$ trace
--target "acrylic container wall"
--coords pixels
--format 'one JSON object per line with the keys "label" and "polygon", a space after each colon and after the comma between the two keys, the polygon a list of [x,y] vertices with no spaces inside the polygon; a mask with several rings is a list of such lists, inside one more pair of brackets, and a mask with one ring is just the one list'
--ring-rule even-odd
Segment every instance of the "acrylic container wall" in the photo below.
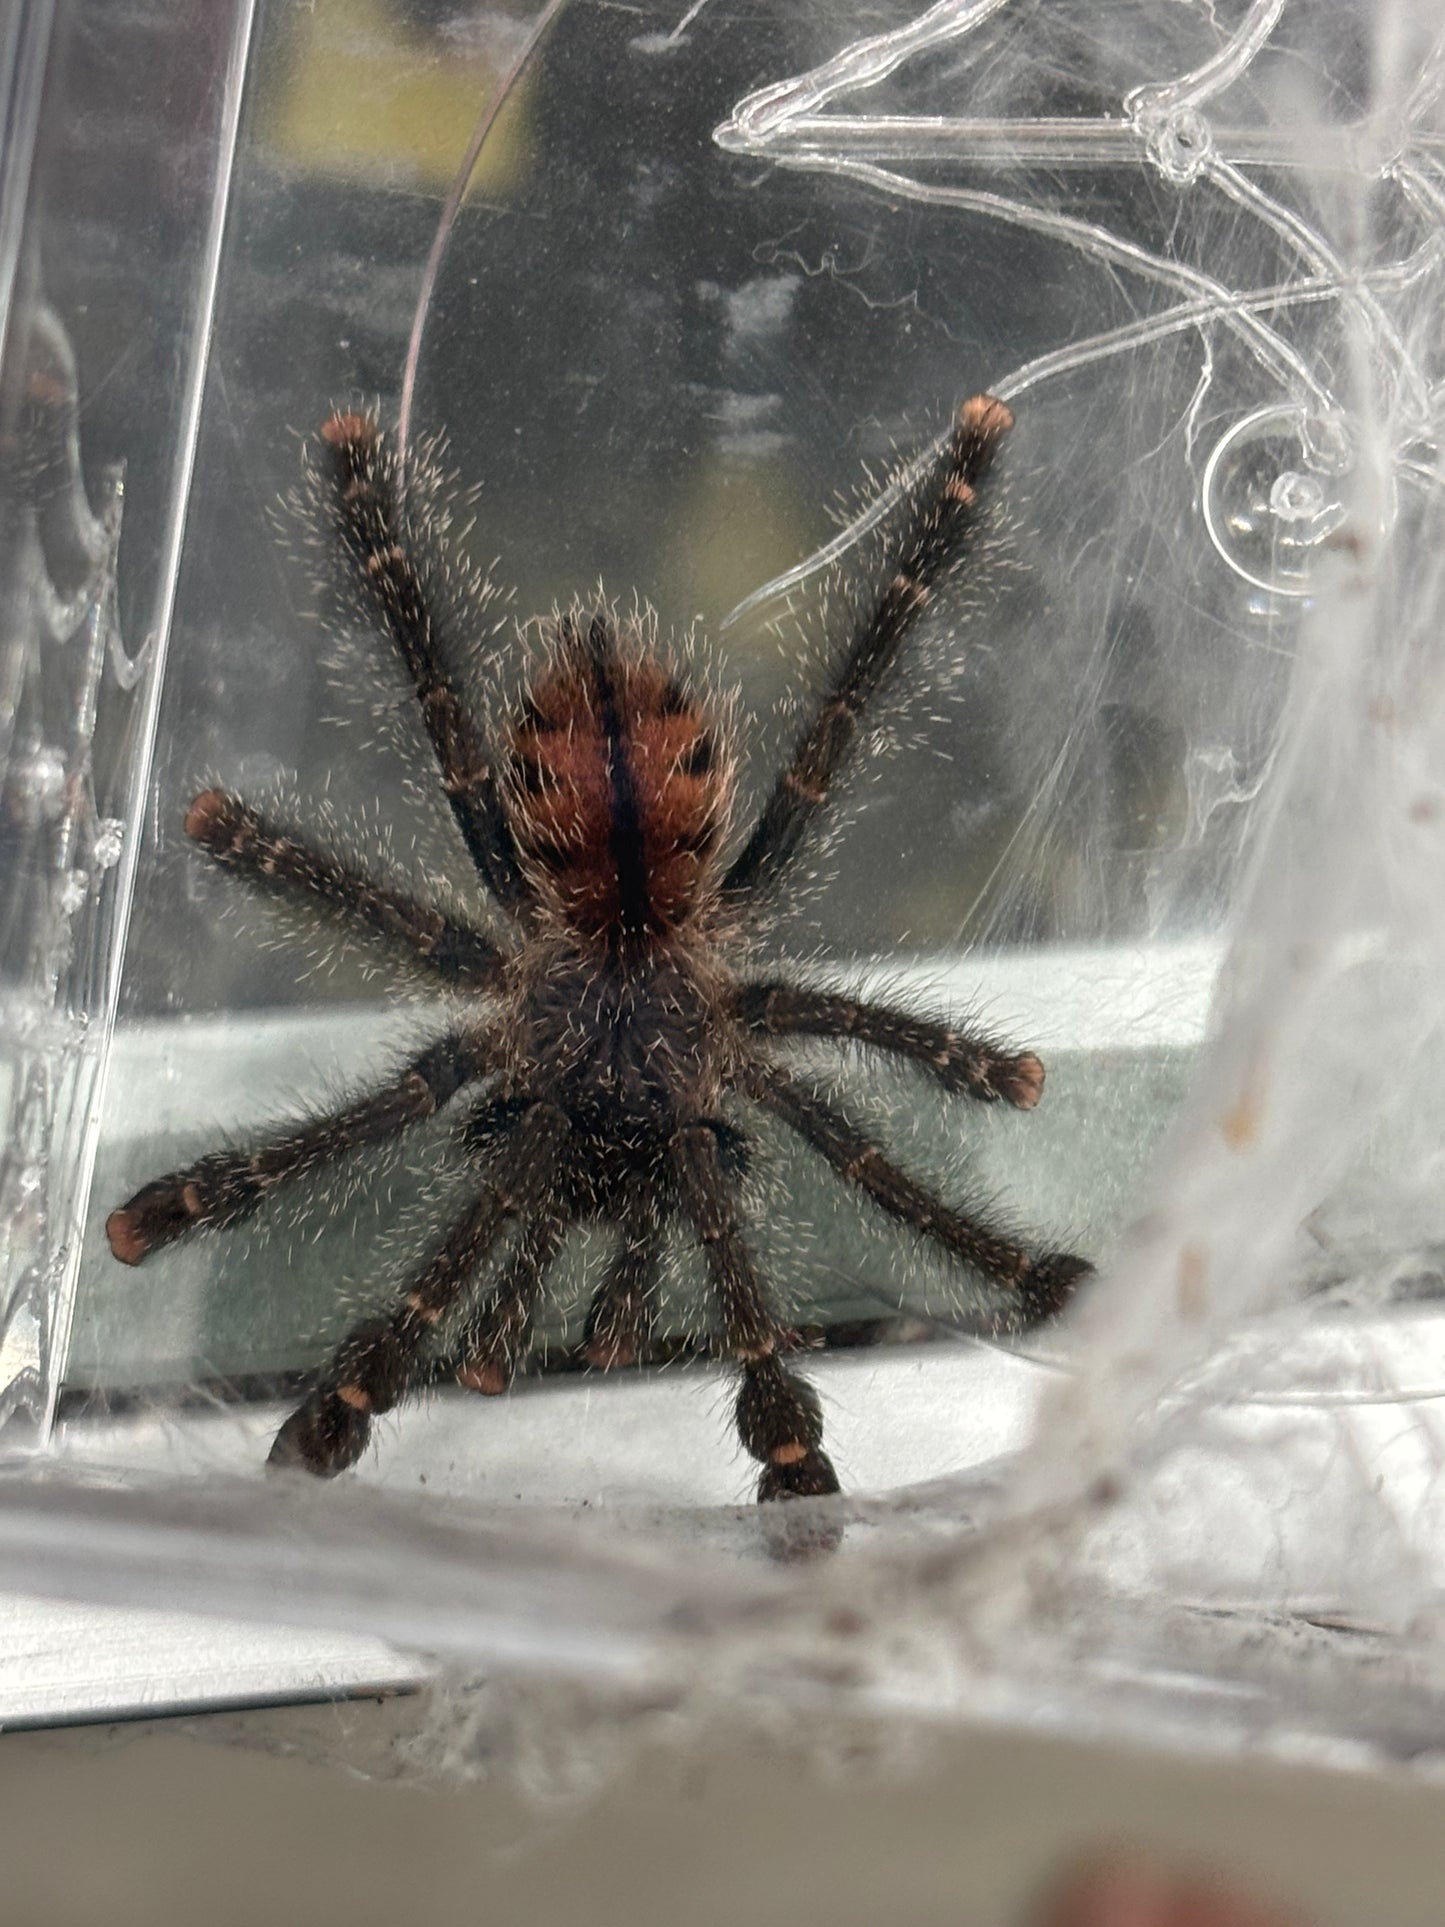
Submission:
{"label": "acrylic container wall", "polygon": [[0,762],[4,783],[3,1258],[5,1313],[3,1409],[17,1436],[47,1433],[64,1373],[82,1220],[94,1154],[96,1096],[117,1003],[190,477],[248,29],[245,6],[180,11],[40,5],[9,9],[0,40],[5,104],[0,201],[0,328],[3,332],[4,634]]}
{"label": "acrylic container wall", "polygon": [[[1245,5],[564,5],[532,46],[527,15],[379,0],[183,9],[74,4],[24,9],[10,32],[0,259],[4,727],[5,1381],[11,1455],[0,1533],[18,1583],[100,1599],[187,1604],[381,1633],[402,1645],[740,1694],[815,1681],[848,1599],[851,1703],[1162,1713],[1165,1680],[1189,1674],[1203,1719],[1342,1734],[1392,1736],[1434,1659],[1438,1250],[1439,752],[1440,42],[1428,6]],[[275,1425],[352,1321],[387,1295],[459,1182],[446,1123],[222,1234],[124,1271],[105,1252],[104,1216],[138,1182],[357,1083],[436,1017],[427,991],[233,887],[183,835],[187,799],[220,782],[426,889],[466,891],[440,798],[398,748],[368,640],[336,616],[296,493],[304,445],[333,406],[376,406],[453,475],[458,548],[513,589],[518,619],[604,587],[705,638],[718,685],[738,690],[744,818],[789,745],[880,487],[981,389],[1015,411],[978,562],[941,597],[888,701],[888,739],[848,786],[845,828],[769,937],[818,971],[975,1010],[1047,1059],[1047,1100],[1030,1116],[968,1115],[887,1070],[864,1080],[892,1149],[1100,1263],[1101,1280],[1061,1330],[997,1344],[932,1259],[763,1132],[754,1236],[806,1330],[848,1494],[843,1551],[802,1574],[767,1563],[716,1367],[696,1358],[603,1380],[567,1367],[598,1247],[580,1239],[541,1326],[541,1368],[500,1402],[438,1391],[388,1424],[357,1474],[324,1490],[261,1477]],[[1381,1641],[1373,1684],[1328,1645],[1340,1623]],[[692,1274],[679,1262],[667,1306],[679,1338],[697,1337]]]}

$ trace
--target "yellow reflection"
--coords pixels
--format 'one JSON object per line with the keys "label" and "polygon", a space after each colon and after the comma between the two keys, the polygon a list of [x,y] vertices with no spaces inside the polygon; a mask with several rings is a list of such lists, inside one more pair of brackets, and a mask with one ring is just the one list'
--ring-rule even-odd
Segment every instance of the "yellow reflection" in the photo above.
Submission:
{"label": "yellow reflection", "polygon": [[[453,178],[479,117],[508,66],[510,47],[473,45],[450,35],[421,31],[408,21],[404,6],[387,0],[314,0],[311,6],[294,10],[289,21],[289,44],[261,114],[263,138],[279,163],[311,172],[405,187],[443,187]],[[468,191],[495,195],[514,183],[530,161],[530,128],[526,86],[517,85],[493,127]]]}

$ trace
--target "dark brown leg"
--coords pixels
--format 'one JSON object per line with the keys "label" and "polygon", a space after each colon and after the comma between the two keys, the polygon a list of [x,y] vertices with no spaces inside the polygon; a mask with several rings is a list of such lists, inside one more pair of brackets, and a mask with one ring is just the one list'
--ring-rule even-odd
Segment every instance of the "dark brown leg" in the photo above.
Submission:
{"label": "dark brown leg", "polygon": [[584,1332],[584,1352],[588,1363],[602,1370],[635,1364],[651,1337],[657,1318],[657,1278],[661,1244],[654,1216],[640,1209],[623,1218],[618,1246],[590,1304]]}
{"label": "dark brown leg", "polygon": [[107,1217],[106,1234],[113,1256],[127,1264],[139,1264],[150,1252],[202,1227],[227,1228],[247,1218],[271,1191],[320,1168],[354,1148],[385,1140],[437,1111],[468,1083],[496,1069],[497,1057],[495,1042],[483,1033],[449,1033],[410,1060],[392,1081],[328,1115],[276,1135],[250,1151],[213,1153],[180,1170],[151,1181]]}
{"label": "dark brown leg", "polygon": [[459,1349],[455,1377],[464,1388],[486,1395],[498,1395],[508,1388],[530,1338],[532,1322],[545,1274],[560,1248],[566,1227],[559,1215],[549,1214],[525,1223],[499,1283],[467,1322]]}
{"label": "dark brown leg", "polygon": [[822,1415],[815,1391],[801,1376],[785,1368],[777,1355],[782,1335],[743,1234],[738,1211],[736,1182],[725,1169],[714,1124],[703,1121],[679,1131],[672,1141],[672,1160],[682,1207],[703,1247],[721,1317],[725,1347],[740,1363],[742,1378],[734,1412],[743,1448],[765,1467],[758,1488],[759,1501],[834,1493],[840,1489],[834,1468],[822,1448]]}
{"label": "dark brown leg", "polygon": [[481,989],[496,986],[503,954],[489,939],[394,891],[374,883],[360,871],[322,856],[290,833],[275,826],[250,807],[217,788],[199,793],[189,806],[184,825],[186,833],[220,863],[254,884],[303,897],[338,915],[345,924],[383,939],[451,982]]}
{"label": "dark brown leg", "polygon": [[739,985],[734,1006],[737,1016],[754,1036],[781,1037],[803,1035],[854,1042],[900,1056],[919,1066],[945,1089],[986,1103],[1002,1099],[1018,1109],[1033,1109],[1043,1092],[1044,1068],[1036,1054],[1012,1052],[998,1040],[965,1031],[901,1010],[795,986],[779,980]]}
{"label": "dark brown leg", "polygon": [[493,771],[480,733],[468,714],[456,682],[454,654],[446,645],[421,566],[411,552],[407,519],[398,497],[396,463],[375,421],[359,414],[336,414],[323,425],[320,435],[330,454],[333,508],[338,534],[364,592],[402,656],[413,683],[453,814],[479,873],[503,906],[516,907],[529,896]]}
{"label": "dark brown leg", "polygon": [[509,1218],[546,1216],[568,1125],[560,1111],[537,1102],[522,1116],[499,1158],[495,1175],[483,1181],[481,1196],[453,1226],[391,1312],[360,1324],[345,1338],[309,1396],[280,1429],[269,1462],[330,1477],[353,1465],[367,1446],[373,1418],[432,1377],[431,1345],[437,1326],[467,1290]]}
{"label": "dark brown leg", "polygon": [[930,1238],[987,1279],[1014,1292],[1020,1309],[1020,1325],[1026,1329],[1057,1315],[1092,1268],[1084,1259],[1062,1252],[1034,1252],[1004,1236],[978,1216],[955,1211],[886,1157],[879,1147],[837,1109],[772,1066],[759,1066],[746,1081],[749,1093],[821,1153],[844,1178],[866,1192],[883,1211],[916,1232]]}
{"label": "dark brown leg", "polygon": [[976,491],[1014,417],[1004,403],[988,396],[977,396],[962,404],[948,443],[928,479],[915,490],[912,507],[881,571],[881,585],[859,619],[853,642],[839,662],[819,710],[799,740],[748,841],[723,878],[723,893],[731,898],[769,887],[793,859],[808,829],[828,802],[833,783],[853,744],[863,712],[878,691],[916,619],[929,602],[935,585],[960,555],[976,517]]}

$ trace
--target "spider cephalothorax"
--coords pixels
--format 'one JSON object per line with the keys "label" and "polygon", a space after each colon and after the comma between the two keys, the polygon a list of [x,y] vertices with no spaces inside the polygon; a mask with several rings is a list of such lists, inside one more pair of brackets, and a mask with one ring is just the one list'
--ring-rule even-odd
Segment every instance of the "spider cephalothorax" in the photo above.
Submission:
{"label": "spider cephalothorax", "polygon": [[556,617],[547,662],[491,744],[469,710],[456,645],[434,610],[394,460],[371,418],[337,414],[323,426],[328,513],[352,575],[407,665],[452,813],[479,878],[511,926],[500,942],[324,856],[217,788],[196,796],[184,819],[188,836],[249,880],[318,901],[357,930],[421,959],[476,1012],[354,1102],[239,1153],[219,1152],[144,1186],[106,1222],[112,1252],[128,1264],[193,1229],[237,1224],[275,1187],[450,1106],[475,1173],[471,1197],[385,1311],[351,1331],[276,1439],[271,1458],[329,1476],[356,1462],[375,1417],[444,1375],[485,1394],[505,1390],[524,1351],[548,1271],[573,1225],[602,1223],[616,1241],[587,1313],[585,1356],[599,1368],[636,1361],[653,1331],[662,1244],[679,1223],[704,1250],[719,1346],[741,1372],[735,1419],[766,1499],[836,1492],[816,1394],[786,1359],[794,1344],[752,1255],[742,1205],[748,1110],[770,1112],[884,1211],[1011,1295],[1019,1327],[1052,1316],[1090,1267],[1079,1257],[1028,1248],[911,1178],[845,1113],[787,1072],[771,1042],[800,1036],[847,1041],[906,1060],[953,1093],[1032,1109],[1043,1089],[1039,1059],[925,1016],[737,968],[749,933],[825,808],[865,716],[938,581],[961,557],[976,514],[976,491],[1012,418],[1002,402],[982,395],[964,403],[945,446],[910,494],[875,587],[862,600],[815,711],[742,847],[726,860],[733,766],[723,721],[662,659],[642,627],[601,606]]}

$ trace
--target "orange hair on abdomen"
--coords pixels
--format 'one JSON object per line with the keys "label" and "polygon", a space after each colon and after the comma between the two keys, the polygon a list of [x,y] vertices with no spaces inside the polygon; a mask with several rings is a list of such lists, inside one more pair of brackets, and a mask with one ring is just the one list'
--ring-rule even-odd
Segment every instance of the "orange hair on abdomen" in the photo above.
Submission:
{"label": "orange hair on abdomen", "polygon": [[507,807],[521,858],[562,918],[578,933],[614,946],[665,936],[685,921],[696,907],[726,823],[730,771],[717,727],[660,662],[621,652],[613,618],[603,612],[564,622],[561,659],[535,682],[508,734]]}

